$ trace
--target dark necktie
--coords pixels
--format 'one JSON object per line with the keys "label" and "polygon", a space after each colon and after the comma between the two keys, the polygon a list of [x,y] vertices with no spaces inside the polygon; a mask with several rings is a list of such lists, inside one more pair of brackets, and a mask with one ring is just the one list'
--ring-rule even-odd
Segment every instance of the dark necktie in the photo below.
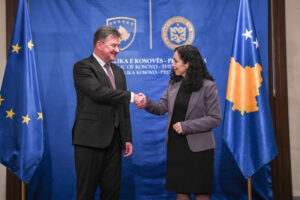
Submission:
{"label": "dark necktie", "polygon": [[109,64],[106,63],[104,66],[105,67],[107,71],[107,75],[114,89],[116,89],[115,82],[114,78],[111,72],[111,69],[109,68],[111,68]]}
{"label": "dark necktie", "polygon": [[[106,63],[104,66],[106,68],[107,74],[108,77],[114,89],[116,89],[114,77],[113,76],[110,68],[111,68],[109,64]],[[115,127],[118,127],[119,123],[118,114],[117,115],[117,111],[116,109],[115,116]]]}

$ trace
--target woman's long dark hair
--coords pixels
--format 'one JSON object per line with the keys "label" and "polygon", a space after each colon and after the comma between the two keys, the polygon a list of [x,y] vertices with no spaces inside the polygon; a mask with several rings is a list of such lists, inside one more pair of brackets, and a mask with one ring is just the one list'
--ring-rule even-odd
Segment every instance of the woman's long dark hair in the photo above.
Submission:
{"label": "woman's long dark hair", "polygon": [[[197,47],[190,45],[181,45],[183,46],[176,47],[174,51],[175,52],[177,51],[178,54],[185,64],[189,62],[189,66],[187,70],[185,79],[184,80],[184,85],[191,91],[198,91],[203,85],[203,79],[207,79],[213,81],[214,81],[214,78],[210,75],[208,71],[205,63],[201,56],[199,51],[198,51]],[[176,75],[173,69],[171,71],[171,82],[177,82],[181,80],[183,78],[180,76],[176,76]]]}

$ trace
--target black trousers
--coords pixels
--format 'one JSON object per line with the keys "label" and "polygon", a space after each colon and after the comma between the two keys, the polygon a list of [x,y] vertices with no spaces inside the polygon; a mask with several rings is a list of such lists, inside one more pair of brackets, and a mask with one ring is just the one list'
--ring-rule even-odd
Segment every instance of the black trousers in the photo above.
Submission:
{"label": "black trousers", "polygon": [[77,178],[76,183],[77,200],[94,200],[94,195],[99,184],[101,192],[100,200],[118,200],[120,195],[121,175],[121,165],[122,159],[121,150],[122,152],[120,134],[118,129],[116,127],[114,134],[111,144],[106,148],[101,149],[99,148],[93,148],[77,145],[75,145],[75,150],[74,154],[75,158],[75,165]]}

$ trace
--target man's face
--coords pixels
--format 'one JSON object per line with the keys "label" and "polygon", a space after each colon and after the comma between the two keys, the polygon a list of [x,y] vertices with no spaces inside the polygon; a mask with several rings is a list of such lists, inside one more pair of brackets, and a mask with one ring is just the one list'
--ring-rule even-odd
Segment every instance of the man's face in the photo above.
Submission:
{"label": "man's face", "polygon": [[108,63],[112,61],[115,61],[116,57],[116,56],[119,52],[120,41],[119,37],[113,36],[114,35],[109,35],[106,39],[98,41],[96,46],[97,50],[97,56],[98,56],[106,63]]}

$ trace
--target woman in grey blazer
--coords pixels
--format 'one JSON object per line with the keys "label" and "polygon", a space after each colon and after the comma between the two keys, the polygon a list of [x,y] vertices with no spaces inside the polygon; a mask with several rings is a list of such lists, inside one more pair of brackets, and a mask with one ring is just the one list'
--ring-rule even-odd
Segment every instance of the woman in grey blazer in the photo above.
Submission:
{"label": "woman in grey blazer", "polygon": [[215,141],[212,131],[221,121],[221,112],[216,85],[213,78],[208,72],[205,64],[197,48],[191,45],[183,45],[175,49],[174,54],[170,81],[164,94],[159,102],[155,102],[143,95],[144,99],[143,103],[137,106],[153,114],[162,115],[168,112],[167,129],[166,143],[167,149],[167,162],[166,189],[176,192],[176,199],[190,199],[191,193],[195,193],[195,200],[208,199],[213,187],[213,170]]}

